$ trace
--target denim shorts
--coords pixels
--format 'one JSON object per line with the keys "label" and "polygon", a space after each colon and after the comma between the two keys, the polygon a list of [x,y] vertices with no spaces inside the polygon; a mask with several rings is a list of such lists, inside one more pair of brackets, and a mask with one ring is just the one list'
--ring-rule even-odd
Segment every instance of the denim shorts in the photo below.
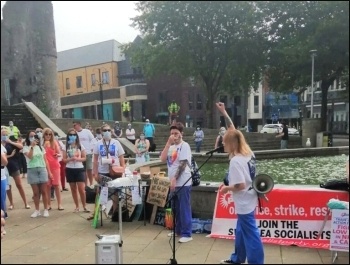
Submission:
{"label": "denim shorts", "polygon": [[48,181],[48,175],[47,170],[45,167],[42,167],[38,168],[28,168],[27,175],[28,184],[32,185],[36,184],[40,184],[47,183]]}

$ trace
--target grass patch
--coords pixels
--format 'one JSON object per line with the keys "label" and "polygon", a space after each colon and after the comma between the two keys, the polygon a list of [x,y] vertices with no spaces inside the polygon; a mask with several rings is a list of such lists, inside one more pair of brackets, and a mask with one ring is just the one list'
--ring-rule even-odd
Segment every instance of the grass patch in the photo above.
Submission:
{"label": "grass patch", "polygon": [[[318,185],[321,183],[330,179],[341,178],[345,178],[346,174],[345,167],[347,156],[345,155],[340,155],[338,156],[315,157],[301,158],[275,159],[266,159],[257,161],[257,172],[270,175],[274,180],[275,184],[287,184],[291,185],[295,184],[314,185]],[[228,163],[212,164],[214,163],[207,163],[201,168],[202,182],[221,182],[228,168]]]}

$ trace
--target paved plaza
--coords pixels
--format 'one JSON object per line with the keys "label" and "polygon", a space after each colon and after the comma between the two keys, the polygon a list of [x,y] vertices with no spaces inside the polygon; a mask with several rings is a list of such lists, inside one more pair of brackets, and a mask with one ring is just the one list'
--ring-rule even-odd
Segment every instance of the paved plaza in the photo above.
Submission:
{"label": "paved plaza", "polygon": [[[34,203],[30,202],[32,209],[25,209],[17,189],[13,183],[13,195],[15,199],[15,209],[9,212],[9,217],[6,221],[6,235],[1,242],[1,264],[21,264],[25,263],[40,264],[58,263],[63,264],[95,264],[95,243],[97,239],[96,234],[118,234],[118,223],[105,220],[103,227],[91,228],[91,222],[86,221],[87,213],[73,213],[74,206],[72,200],[70,191],[62,192],[64,211],[58,211],[56,201],[53,201],[49,217],[29,218],[34,210]],[[143,221],[124,222],[122,226],[123,246],[123,260],[125,264],[166,264],[172,256],[172,249],[169,243],[170,239],[167,235],[170,231],[160,226],[147,223],[145,227]],[[207,238],[205,234],[194,234],[191,242],[183,244],[176,242],[176,259],[179,264],[218,264],[220,260],[228,258],[233,248],[232,240]],[[331,252],[327,250],[308,249],[290,246],[265,245],[265,263],[270,264],[331,264]],[[349,253],[339,252],[338,264],[348,264]],[[23,180],[28,200],[32,194],[30,186]],[[94,206],[89,204],[90,210]]]}

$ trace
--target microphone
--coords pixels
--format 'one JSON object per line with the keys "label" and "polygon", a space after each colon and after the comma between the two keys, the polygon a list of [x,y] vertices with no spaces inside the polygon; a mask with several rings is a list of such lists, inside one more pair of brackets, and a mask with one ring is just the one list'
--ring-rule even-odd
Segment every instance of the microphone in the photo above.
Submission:
{"label": "microphone", "polygon": [[220,150],[223,146],[220,146],[212,150],[205,153],[205,155],[212,154]]}

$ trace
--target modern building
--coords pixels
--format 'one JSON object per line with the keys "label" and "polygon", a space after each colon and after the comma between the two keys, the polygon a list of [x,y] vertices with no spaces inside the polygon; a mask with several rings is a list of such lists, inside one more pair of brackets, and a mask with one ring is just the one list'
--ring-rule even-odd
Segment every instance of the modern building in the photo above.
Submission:
{"label": "modern building", "polygon": [[61,99],[62,117],[79,119],[88,118],[108,120],[122,120],[126,119],[122,115],[121,103],[128,100],[131,104],[131,115],[136,119],[140,120],[144,114],[145,104],[147,97],[147,90],[146,85],[141,78],[133,78],[139,74],[134,73],[132,68],[128,67],[125,57],[121,50],[121,44],[114,40],[106,41],[60,52],[58,52],[57,62],[58,74],[58,83]]}
{"label": "modern building", "polygon": [[[345,133],[349,134],[349,96],[347,93],[346,88],[342,86],[339,80],[335,80],[328,90],[328,101],[327,105],[328,109],[328,130],[331,130],[335,133]],[[321,82],[315,82],[313,105],[313,118],[321,118],[321,106],[322,92],[320,88],[321,86]],[[311,114],[311,86],[302,94],[301,101],[301,107],[303,110],[305,117],[310,118]]]}

